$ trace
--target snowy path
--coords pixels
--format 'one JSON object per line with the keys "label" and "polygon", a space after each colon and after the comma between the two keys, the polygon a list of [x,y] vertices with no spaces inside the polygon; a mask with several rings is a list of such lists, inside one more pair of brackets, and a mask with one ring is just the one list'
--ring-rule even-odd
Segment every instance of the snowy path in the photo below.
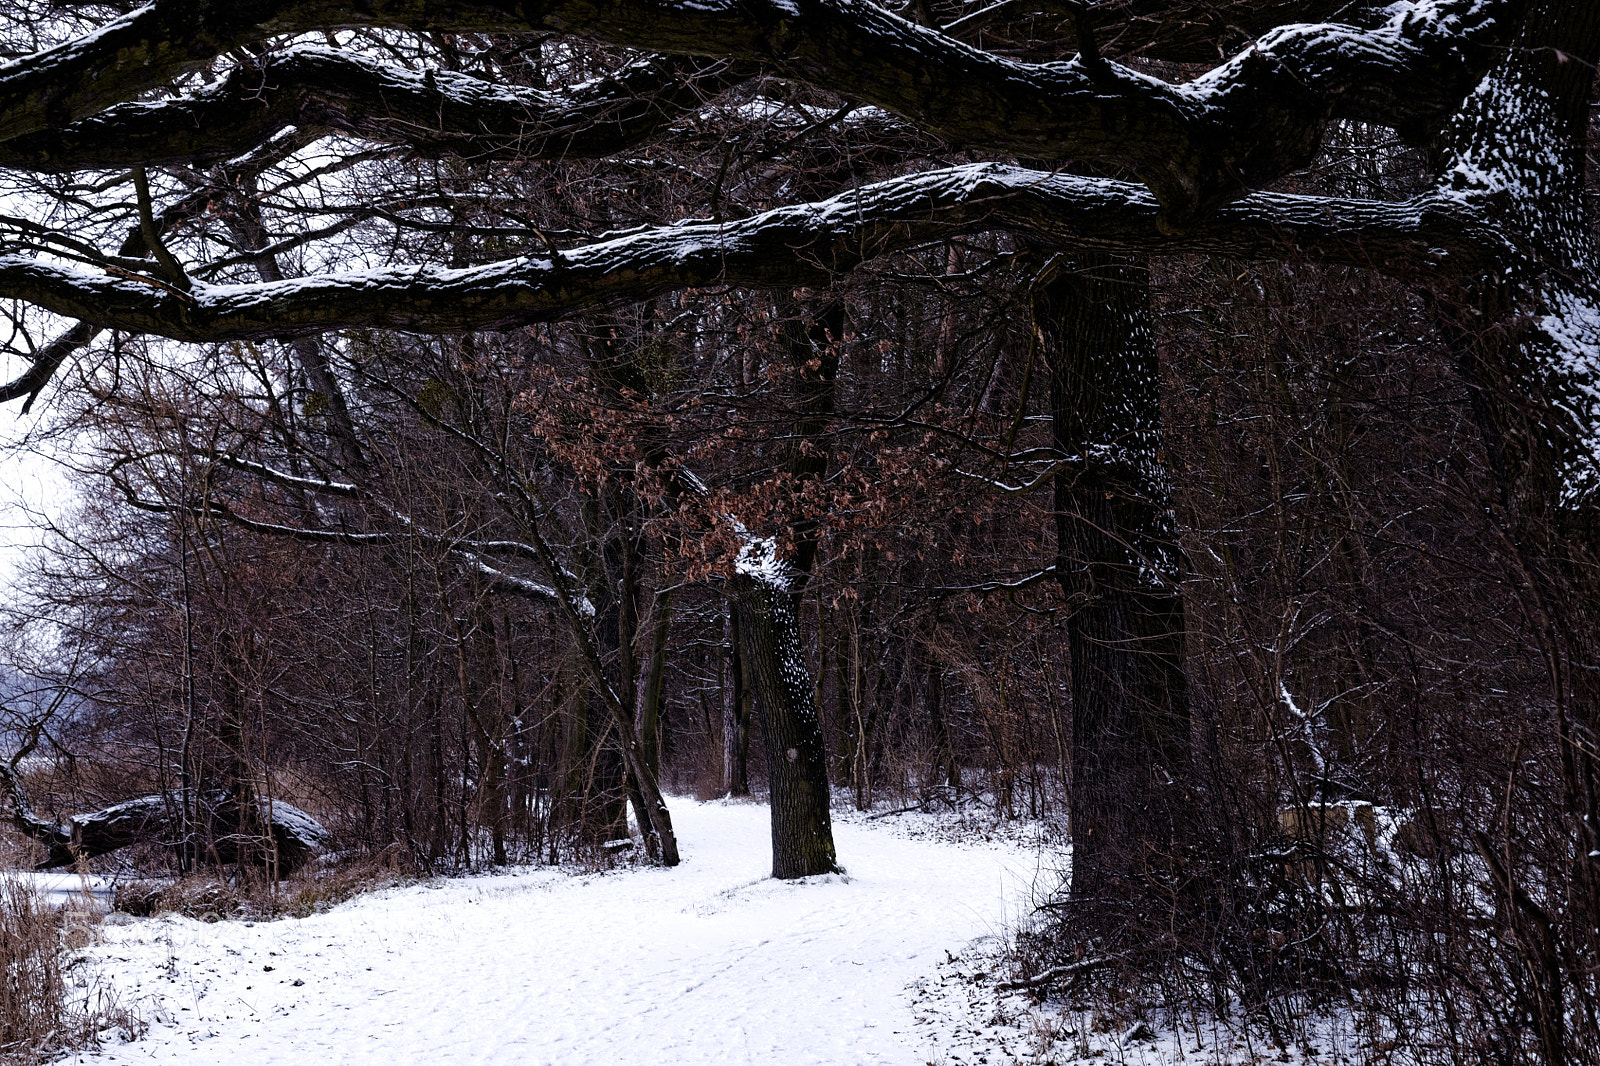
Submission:
{"label": "snowy path", "polygon": [[555,1064],[648,1063],[923,1064],[934,1058],[919,1037],[906,988],[977,937],[996,932],[1029,897],[1037,857],[1028,849],[1006,844],[957,845],[929,836],[917,840],[884,823],[838,824],[835,833],[848,876],[784,883],[769,879],[768,809],[750,804],[700,804],[678,798],[672,809],[686,858],[677,870],[634,868],[592,876],[537,869],[388,890],[303,920],[207,924],[171,917],[105,927],[103,943],[92,950],[99,982],[154,1023],[145,1039],[76,1060],[91,1063],[364,1064]]}

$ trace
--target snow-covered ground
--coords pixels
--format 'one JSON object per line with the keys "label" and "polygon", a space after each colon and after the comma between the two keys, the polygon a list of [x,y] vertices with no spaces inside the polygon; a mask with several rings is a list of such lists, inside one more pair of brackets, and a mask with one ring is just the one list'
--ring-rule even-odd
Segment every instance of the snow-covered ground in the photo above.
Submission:
{"label": "snow-covered ground", "polygon": [[911,816],[836,823],[838,853],[849,874],[784,883],[771,880],[766,806],[676,799],[672,808],[685,860],[676,870],[632,866],[597,874],[536,868],[380,891],[303,920],[204,923],[171,916],[109,924],[73,974],[84,985],[110,993],[150,1024],[144,1038],[73,1059],[84,1063],[285,1064],[669,1064],[906,1064],[977,1062],[970,1044],[957,1051],[949,1038],[964,1024],[964,997],[941,992],[956,958],[1027,910],[1037,884],[1054,885],[1037,850],[1012,838],[956,843]]}

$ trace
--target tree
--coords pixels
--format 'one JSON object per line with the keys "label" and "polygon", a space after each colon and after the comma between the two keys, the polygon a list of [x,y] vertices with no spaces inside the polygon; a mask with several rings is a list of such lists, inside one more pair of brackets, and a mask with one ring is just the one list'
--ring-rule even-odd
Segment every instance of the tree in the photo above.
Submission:
{"label": "tree", "polygon": [[[1117,828],[1114,848],[1082,847],[1073,881],[1091,895],[1178,851],[1171,817],[1135,818],[1133,796],[1154,771],[1190,760],[1183,635],[1153,407],[1160,392],[1141,322],[1146,262],[1196,255],[1377,271],[1422,294],[1445,339],[1497,486],[1492,526],[1543,656],[1569,850],[1569,917],[1600,910],[1592,600],[1600,307],[1585,168],[1600,10],[1579,0],[1434,0],[1365,7],[1338,0],[1114,0],[909,8],[915,19],[841,0],[760,0],[747,4],[413,3],[249,2],[216,9],[160,0],[135,12],[90,4],[19,6],[11,28],[17,58],[0,70],[0,159],[19,189],[0,272],[29,366],[0,396],[27,398],[108,332],[113,362],[130,334],[170,360],[191,346],[288,341],[305,381],[336,410],[315,477],[252,460],[281,489],[335,495],[360,482],[362,458],[336,407],[360,379],[371,337],[505,334],[572,352],[568,331],[651,301],[627,359],[670,376],[749,354],[748,293],[834,287],[896,256],[926,269],[931,249],[979,248],[990,265],[1062,254],[1052,270],[1004,274],[1032,316],[1051,383],[1053,439],[1035,449],[1002,432],[983,491],[1008,500],[1048,485],[1054,540],[1031,574],[924,583],[925,596],[1021,594],[1052,577],[1072,604],[1073,770],[1107,767],[1128,784],[1073,800],[1076,821]],[[637,482],[608,503],[613,518],[642,508],[679,543],[737,517],[754,531],[698,573],[732,580],[741,652],[760,705],[802,711],[815,696],[756,662],[762,625],[784,633],[783,588],[742,589],[736,555],[774,536],[773,579],[811,570],[808,516],[740,509],[730,485],[806,501],[862,469],[784,461],[788,477],[759,482],[731,464],[713,474],[698,526],[677,471],[696,468],[689,397],[732,403],[714,387],[660,389],[626,375],[601,382],[611,408],[641,404]],[[1549,1057],[1563,1046],[1558,925],[1505,868],[1491,886],[1525,946]],[[1393,132],[1379,165],[1414,159],[1417,177],[1403,199],[1391,180],[1362,195],[1321,193],[1302,173],[1339,135],[1376,126]],[[483,573],[552,590],[574,633],[586,627],[577,588],[562,592],[567,556],[522,538],[532,578],[512,573],[443,528],[412,529],[397,510],[384,537],[429,535]],[[802,372],[785,428],[822,439],[842,421],[822,354]],[[924,371],[928,391],[879,425],[952,439],[957,420],[918,422],[944,381],[937,358]],[[581,662],[599,691],[633,615],[593,597],[608,633]],[[721,98],[767,136],[700,141]],[[606,701],[618,729],[633,734],[638,708],[621,696]],[[693,324],[674,348],[648,331],[678,315]],[[491,365],[512,346],[457,353],[462,365]],[[860,297],[840,332],[873,335]],[[966,421],[1000,420],[986,385]],[[1011,358],[992,380],[1029,381],[1026,359]],[[632,194],[638,173],[664,174],[653,198]],[[610,540],[615,573],[643,549]],[[426,411],[427,380],[398,388]],[[1107,737],[1141,737],[1131,748],[1094,750]],[[788,108],[808,116],[798,129],[771,119]],[[416,171],[409,181],[387,165],[399,155]],[[761,696],[762,676],[788,691]]]}
{"label": "tree", "polygon": [[1054,443],[1058,453],[1082,458],[1055,475],[1056,577],[1070,607],[1068,641],[1073,687],[1073,895],[1081,900],[1135,902],[1137,895],[1125,879],[1169,862],[1179,842],[1180,781],[1188,776],[1190,731],[1177,534],[1161,451],[1160,372],[1156,364],[1148,266],[1102,257],[1052,263],[1034,300],[1036,323],[1050,369],[1050,402]]}

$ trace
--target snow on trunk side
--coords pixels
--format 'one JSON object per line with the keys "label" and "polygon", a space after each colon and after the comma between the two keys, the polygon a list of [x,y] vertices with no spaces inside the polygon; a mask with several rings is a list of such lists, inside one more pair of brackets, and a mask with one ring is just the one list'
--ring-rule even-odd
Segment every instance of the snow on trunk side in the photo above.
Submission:
{"label": "snow on trunk side", "polygon": [[755,704],[761,716],[768,770],[772,826],[773,878],[790,879],[839,871],[831,823],[825,747],[808,671],[800,647],[800,631],[788,568],[778,557],[774,539],[751,537],[738,527],[744,541],[730,586],[743,656],[749,666]]}

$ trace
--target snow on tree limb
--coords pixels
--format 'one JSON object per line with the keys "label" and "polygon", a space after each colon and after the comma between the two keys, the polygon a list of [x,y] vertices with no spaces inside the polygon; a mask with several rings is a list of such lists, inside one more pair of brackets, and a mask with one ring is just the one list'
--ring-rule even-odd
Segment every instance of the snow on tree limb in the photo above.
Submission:
{"label": "snow on tree limb", "polygon": [[1179,86],[1110,63],[1018,63],[977,49],[855,0],[766,0],[654,3],[637,0],[597,7],[588,0],[512,4],[493,0],[366,4],[358,17],[341,3],[260,0],[217,6],[160,0],[86,37],[0,66],[0,141],[90,117],[201,66],[228,49],[265,36],[352,25],[414,29],[554,30],[633,48],[713,56],[748,63],[882,107],[923,129],[953,142],[1055,162],[1088,157],[1131,168],[1161,201],[1166,222],[1185,229],[1213,210],[1310,162],[1332,117],[1353,117],[1408,128],[1427,128],[1449,115],[1504,42],[1521,0],[1433,0],[1396,4],[1369,27],[1337,23],[1281,27],[1201,79]]}
{"label": "snow on tree limb", "polygon": [[735,571],[738,576],[778,593],[787,593],[791,586],[790,568],[778,557],[776,537],[756,537],[744,530],[743,526],[735,522],[741,542],[741,546],[735,561]]}
{"label": "snow on tree limb", "polygon": [[99,325],[195,342],[293,337],[343,328],[384,328],[430,334],[512,328],[648,298],[665,290],[726,285],[769,287],[820,283],[881,253],[966,232],[1007,228],[1059,247],[1157,254],[1208,252],[1245,257],[1296,258],[1369,267],[1403,276],[1465,274],[1489,269],[1503,241],[1453,201],[1431,196],[1403,204],[1261,193],[1226,208],[1182,236],[1162,232],[1155,198],[1130,183],[1034,171],[998,164],[975,164],[897,178],[815,203],[787,206],[734,222],[687,221],[547,256],[518,258],[460,270],[423,266],[320,275],[280,282],[218,286],[197,282],[185,293],[159,277],[123,271],[101,275],[16,254],[0,256],[0,297],[24,300],[56,313]]}
{"label": "snow on tree limb", "polygon": [[391,63],[323,47],[304,45],[264,57],[261,66],[237,69],[220,87],[204,93],[152,103],[124,103],[62,128],[42,130],[0,143],[0,166],[44,172],[208,162],[236,157],[290,127],[334,130],[371,141],[404,144],[429,154],[469,154],[476,158],[598,157],[629,147],[742,78],[729,64],[668,57],[645,57],[604,78],[587,82],[564,94],[496,84],[451,71],[417,73]]}

